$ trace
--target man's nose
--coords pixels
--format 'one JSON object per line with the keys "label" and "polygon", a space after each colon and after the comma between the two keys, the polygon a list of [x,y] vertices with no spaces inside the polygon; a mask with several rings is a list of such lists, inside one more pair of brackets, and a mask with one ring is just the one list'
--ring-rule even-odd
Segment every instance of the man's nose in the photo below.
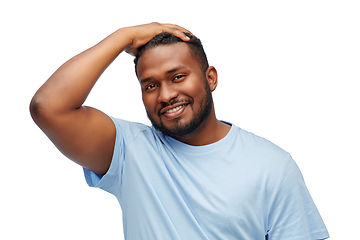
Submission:
{"label": "man's nose", "polygon": [[160,91],[158,99],[159,102],[168,102],[173,99],[174,99],[178,96],[178,92],[171,86],[171,83],[165,83],[167,84],[162,84],[160,88]]}

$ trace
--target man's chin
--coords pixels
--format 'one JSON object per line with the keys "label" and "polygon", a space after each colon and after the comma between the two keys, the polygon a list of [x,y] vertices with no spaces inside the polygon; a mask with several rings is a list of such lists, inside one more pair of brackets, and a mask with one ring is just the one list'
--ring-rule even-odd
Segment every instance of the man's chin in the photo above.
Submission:
{"label": "man's chin", "polygon": [[171,127],[163,126],[165,125],[161,124],[160,125],[152,123],[155,129],[161,132],[165,135],[175,138],[182,137],[187,135],[193,132],[196,128],[196,126],[192,126],[194,125],[191,123],[173,126]]}

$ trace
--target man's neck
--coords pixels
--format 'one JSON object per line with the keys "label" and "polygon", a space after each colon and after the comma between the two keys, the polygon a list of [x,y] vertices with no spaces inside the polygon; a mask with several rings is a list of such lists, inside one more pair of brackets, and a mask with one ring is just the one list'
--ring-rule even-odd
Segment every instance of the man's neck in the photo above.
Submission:
{"label": "man's neck", "polygon": [[229,131],[230,131],[231,127],[230,125],[220,121],[216,119],[215,114],[209,116],[207,120],[202,123],[195,131],[185,136],[176,138],[174,138],[178,140],[189,145],[196,146],[201,146],[211,144],[216,142],[220,140],[226,136]]}

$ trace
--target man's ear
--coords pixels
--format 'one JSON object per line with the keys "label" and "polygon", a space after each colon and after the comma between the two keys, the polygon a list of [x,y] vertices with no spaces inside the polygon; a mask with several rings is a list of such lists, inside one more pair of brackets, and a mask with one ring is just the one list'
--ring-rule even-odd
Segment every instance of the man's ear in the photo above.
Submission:
{"label": "man's ear", "polygon": [[206,77],[210,87],[211,91],[214,91],[216,89],[218,81],[217,80],[217,69],[216,71],[215,67],[211,66],[207,69],[206,73]]}

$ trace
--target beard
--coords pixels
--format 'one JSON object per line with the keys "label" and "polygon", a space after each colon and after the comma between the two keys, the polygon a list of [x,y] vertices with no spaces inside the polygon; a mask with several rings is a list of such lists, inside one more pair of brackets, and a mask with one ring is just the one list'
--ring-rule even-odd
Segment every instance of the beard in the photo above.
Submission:
{"label": "beard", "polygon": [[[208,83],[206,80],[205,91],[206,93],[200,101],[200,108],[198,112],[196,112],[193,118],[190,122],[183,124],[178,123],[181,119],[177,118],[173,120],[174,125],[171,127],[165,127],[160,117],[160,124],[156,123],[154,119],[150,117],[150,115],[147,111],[147,115],[153,126],[157,130],[161,132],[165,135],[175,138],[182,137],[191,133],[197,129],[201,124],[201,123],[207,119],[211,112],[213,104],[213,101],[211,91]],[[191,103],[187,106],[192,106],[193,101],[192,99],[189,101],[184,101]],[[169,105],[177,103],[175,102]]]}

